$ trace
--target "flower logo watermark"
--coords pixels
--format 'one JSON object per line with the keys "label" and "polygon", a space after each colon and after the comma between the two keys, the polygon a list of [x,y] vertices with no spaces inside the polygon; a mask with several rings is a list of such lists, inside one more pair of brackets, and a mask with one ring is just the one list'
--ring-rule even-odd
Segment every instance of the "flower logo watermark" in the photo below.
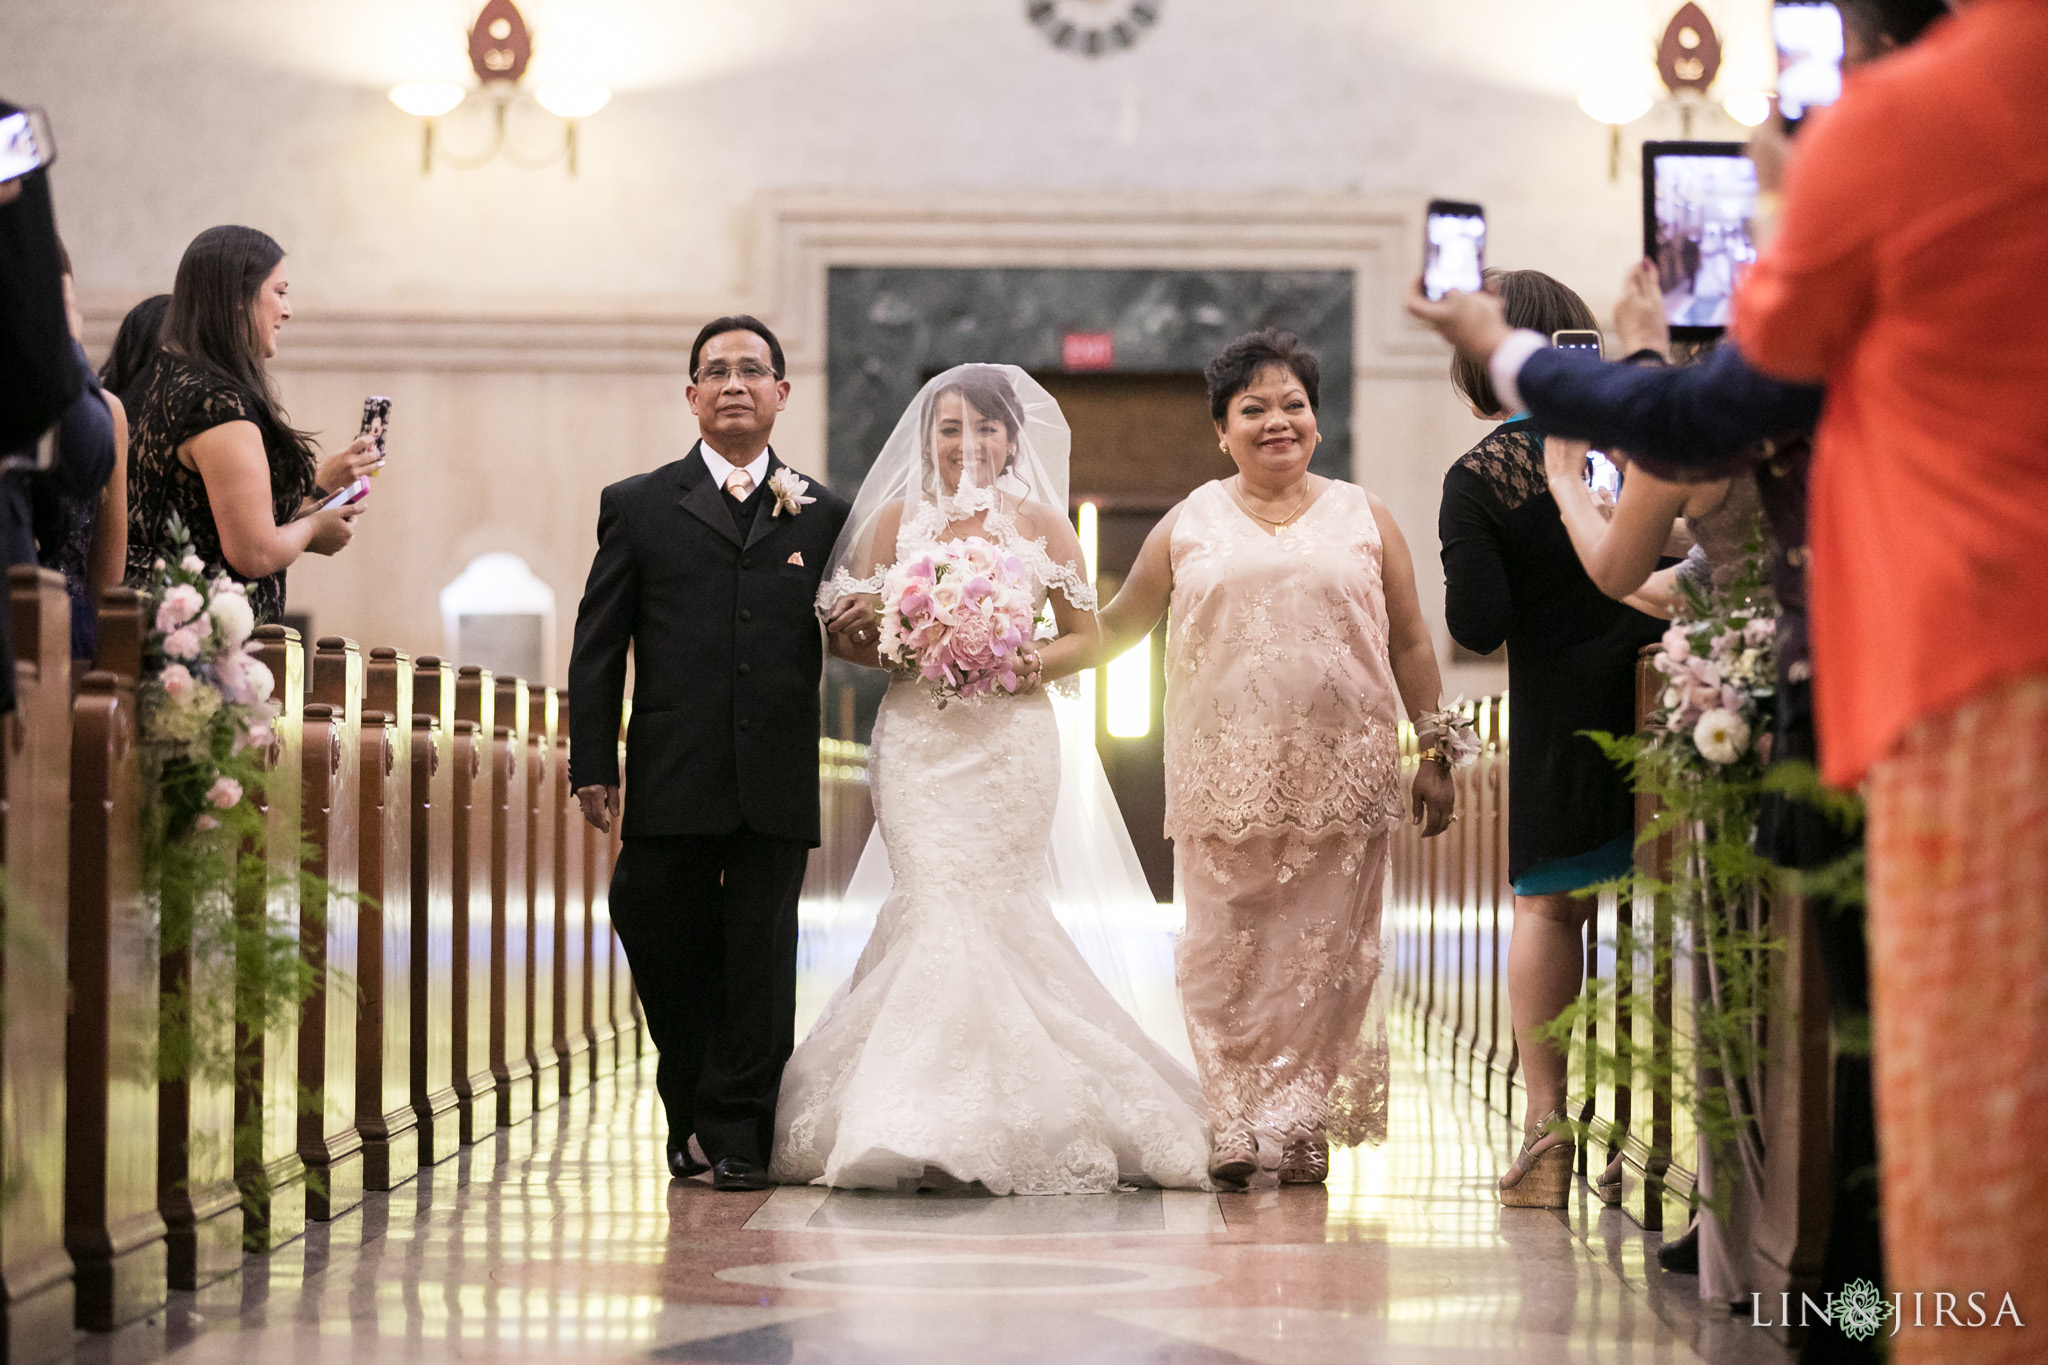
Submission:
{"label": "flower logo watermark", "polygon": [[1876,1334],[1894,1311],[1894,1305],[1886,1299],[1875,1284],[1860,1278],[1846,1284],[1833,1301],[1835,1324],[1844,1335],[1856,1341],[1866,1341]]}

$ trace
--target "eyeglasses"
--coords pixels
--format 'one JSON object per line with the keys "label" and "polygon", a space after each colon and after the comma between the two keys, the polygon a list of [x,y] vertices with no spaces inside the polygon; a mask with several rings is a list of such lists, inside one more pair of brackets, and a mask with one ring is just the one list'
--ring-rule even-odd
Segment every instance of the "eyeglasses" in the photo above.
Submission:
{"label": "eyeglasses", "polygon": [[714,386],[721,386],[735,376],[748,385],[761,383],[777,376],[772,369],[753,362],[745,362],[735,367],[714,363],[702,366],[693,377],[696,382]]}

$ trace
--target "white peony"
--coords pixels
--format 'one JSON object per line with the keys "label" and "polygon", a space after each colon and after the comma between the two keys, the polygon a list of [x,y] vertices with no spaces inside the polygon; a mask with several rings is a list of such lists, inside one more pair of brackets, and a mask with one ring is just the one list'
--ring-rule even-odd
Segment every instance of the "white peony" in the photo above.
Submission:
{"label": "white peony", "polygon": [[230,648],[239,646],[250,637],[254,628],[253,612],[245,596],[238,592],[227,592],[215,596],[209,608],[217,634],[222,644]]}
{"label": "white peony", "polygon": [[1707,710],[1694,727],[1693,740],[1700,753],[1711,762],[1718,764],[1732,763],[1747,750],[1750,739],[1750,728],[1738,713],[1723,707]]}

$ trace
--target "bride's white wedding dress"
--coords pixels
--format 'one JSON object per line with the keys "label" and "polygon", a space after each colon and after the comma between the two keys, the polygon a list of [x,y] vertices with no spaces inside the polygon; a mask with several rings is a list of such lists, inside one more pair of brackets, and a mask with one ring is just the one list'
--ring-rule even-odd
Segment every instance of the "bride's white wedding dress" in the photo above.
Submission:
{"label": "bride's white wedding dress", "polygon": [[[1198,1084],[1116,1001],[1055,917],[1050,895],[1057,858],[1048,860],[1061,791],[1061,741],[1052,701],[1043,691],[940,703],[925,683],[898,680],[881,702],[870,751],[869,782],[892,885],[856,967],[789,1061],[781,1085],[771,1171],[778,1180],[886,1190],[954,1180],[1000,1194],[1102,1193],[1126,1184],[1208,1187],[1209,1132]],[[898,554],[918,544],[915,527],[905,525]]]}

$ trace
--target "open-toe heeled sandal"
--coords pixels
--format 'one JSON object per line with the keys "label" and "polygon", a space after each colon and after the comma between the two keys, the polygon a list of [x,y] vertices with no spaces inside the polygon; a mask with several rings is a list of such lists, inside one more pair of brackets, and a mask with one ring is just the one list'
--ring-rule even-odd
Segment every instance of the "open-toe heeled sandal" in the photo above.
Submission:
{"label": "open-toe heeled sandal", "polygon": [[[1498,1189],[1501,1205],[1510,1207],[1567,1208],[1576,1146],[1562,1111],[1553,1111],[1528,1128],[1523,1146],[1514,1161],[1500,1179]],[[1536,1145],[1554,1134],[1558,1140],[1539,1150]]]}

